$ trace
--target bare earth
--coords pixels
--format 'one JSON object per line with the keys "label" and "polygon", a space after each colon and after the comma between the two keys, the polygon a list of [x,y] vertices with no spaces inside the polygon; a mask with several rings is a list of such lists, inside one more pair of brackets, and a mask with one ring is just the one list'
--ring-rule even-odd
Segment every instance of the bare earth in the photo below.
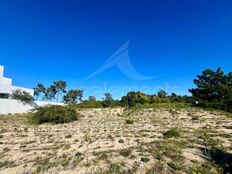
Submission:
{"label": "bare earth", "polygon": [[[232,153],[232,117],[219,112],[211,112],[193,108],[185,109],[143,109],[131,110],[120,108],[113,108],[111,109],[83,109],[78,111],[81,115],[78,121],[72,123],[55,125],[50,124],[34,125],[27,123],[27,115],[16,115],[0,116],[0,173],[4,174],[47,173],[52,174],[82,174],[135,173],[139,174],[164,173],[194,173],[208,171],[205,173],[220,173],[220,169],[211,162],[207,160],[207,158],[202,152],[201,148],[211,148],[216,147]],[[169,138],[165,138],[163,133],[172,128],[177,128],[181,136]]]}

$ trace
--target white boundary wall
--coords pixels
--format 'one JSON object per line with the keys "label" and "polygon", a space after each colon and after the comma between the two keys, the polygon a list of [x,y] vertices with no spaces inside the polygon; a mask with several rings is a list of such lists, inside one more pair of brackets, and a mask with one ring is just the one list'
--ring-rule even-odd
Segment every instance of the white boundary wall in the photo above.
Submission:
{"label": "white boundary wall", "polygon": [[35,101],[34,104],[35,104],[34,106],[29,104],[25,104],[22,102],[17,100],[11,99],[0,99],[0,114],[7,114],[12,113],[10,114],[19,113],[25,113],[29,111],[35,107],[35,105],[39,106],[52,105],[65,105],[62,103],[47,102],[41,101]]}

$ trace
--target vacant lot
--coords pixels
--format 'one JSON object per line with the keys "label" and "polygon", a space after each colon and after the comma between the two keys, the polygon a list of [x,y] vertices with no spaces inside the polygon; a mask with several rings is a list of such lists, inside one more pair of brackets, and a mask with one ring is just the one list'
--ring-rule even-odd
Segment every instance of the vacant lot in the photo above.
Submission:
{"label": "vacant lot", "polygon": [[[162,173],[222,173],[222,168],[209,160],[217,156],[216,162],[229,171],[225,166],[225,161],[229,162],[232,150],[232,117],[228,114],[215,111],[211,112],[198,109],[189,108],[185,109],[133,109],[113,108],[111,109],[85,109],[77,111],[81,114],[81,118],[77,121],[67,124],[52,125],[52,124],[35,125],[28,123],[28,115],[12,115],[0,117],[0,173],[41,173],[84,174],[133,173],[143,174]],[[215,151],[211,149],[219,149],[223,151]]]}

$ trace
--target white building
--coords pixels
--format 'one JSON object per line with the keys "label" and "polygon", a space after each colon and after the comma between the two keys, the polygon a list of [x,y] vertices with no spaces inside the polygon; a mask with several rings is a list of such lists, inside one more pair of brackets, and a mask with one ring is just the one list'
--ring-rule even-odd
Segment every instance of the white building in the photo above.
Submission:
{"label": "white building", "polygon": [[17,90],[17,89],[22,90],[27,92],[33,96],[34,92],[34,90],[21,87],[15,86],[12,85],[12,79],[4,77],[4,67],[0,65],[0,98],[9,98],[9,97],[12,92],[12,91]]}

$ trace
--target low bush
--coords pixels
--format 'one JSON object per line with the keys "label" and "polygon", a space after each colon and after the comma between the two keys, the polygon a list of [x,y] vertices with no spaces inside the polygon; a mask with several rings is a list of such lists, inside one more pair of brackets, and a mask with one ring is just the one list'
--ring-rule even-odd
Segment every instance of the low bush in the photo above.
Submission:
{"label": "low bush", "polygon": [[146,157],[141,157],[141,161],[145,163],[149,162],[150,160],[150,158]]}
{"label": "low bush", "polygon": [[72,122],[73,121],[77,120],[78,116],[78,113],[73,109],[69,107],[65,106],[49,105],[50,106],[40,107],[39,107],[35,109],[35,113],[32,114],[32,119],[33,123],[40,124],[47,123],[51,123],[55,124]]}
{"label": "low bush", "polygon": [[178,136],[180,136],[180,130],[176,128],[173,128],[167,131],[168,132],[163,133],[164,138],[180,137]]}
{"label": "low bush", "polygon": [[132,151],[131,149],[124,149],[119,152],[120,154],[121,155],[125,157],[131,156],[130,155]]}
{"label": "low bush", "polygon": [[124,123],[129,124],[133,124],[135,122],[132,120],[128,119],[124,121],[126,122]]}

